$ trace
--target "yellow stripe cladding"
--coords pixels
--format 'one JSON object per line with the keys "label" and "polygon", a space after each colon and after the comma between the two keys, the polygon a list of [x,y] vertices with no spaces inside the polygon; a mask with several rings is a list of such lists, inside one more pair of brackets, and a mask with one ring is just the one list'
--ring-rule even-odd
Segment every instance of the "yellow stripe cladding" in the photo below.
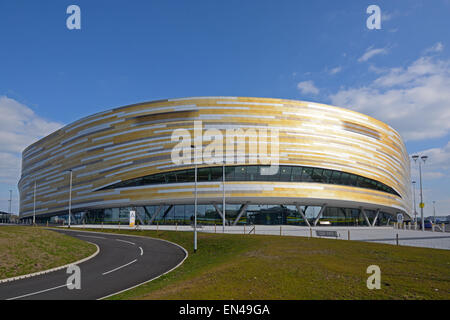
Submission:
{"label": "yellow stripe cladding", "polygon": [[[344,171],[379,181],[395,189],[401,197],[373,190],[345,186],[308,183],[273,183],[227,182],[227,203],[237,203],[246,199],[256,203],[269,199],[292,203],[301,201],[305,203],[327,202],[349,206],[367,205],[394,212],[401,211],[407,213],[411,211],[410,171],[408,155],[400,135],[389,126],[368,116],[342,108],[316,103],[281,99],[230,97],[194,97],[155,101],[117,108],[86,117],[66,126],[26,148],[23,153],[22,176],[19,185],[21,214],[27,216],[33,213],[33,188],[36,180],[36,214],[44,214],[62,212],[68,210],[69,176],[66,170],[73,169],[73,186],[72,203],[74,209],[123,206],[134,204],[192,201],[193,184],[148,186],[142,188],[93,191],[109,184],[155,173],[180,169],[171,162],[170,154],[174,145],[171,141],[171,132],[178,128],[185,128],[193,134],[194,120],[201,120],[204,128],[214,128],[222,130],[229,128],[279,128],[280,164],[318,167]],[[205,202],[214,201],[221,197],[221,184],[199,184],[200,199]],[[194,165],[183,166],[190,169]],[[233,190],[238,184],[241,188]]]}

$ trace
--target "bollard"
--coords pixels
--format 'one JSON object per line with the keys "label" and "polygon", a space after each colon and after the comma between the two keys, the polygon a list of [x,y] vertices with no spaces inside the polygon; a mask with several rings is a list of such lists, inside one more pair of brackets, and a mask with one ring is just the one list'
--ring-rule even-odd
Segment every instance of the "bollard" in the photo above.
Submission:
{"label": "bollard", "polygon": [[119,219],[118,229],[120,230],[120,224],[121,224]]}
{"label": "bollard", "polygon": [[214,233],[216,233],[216,224],[214,224]]}
{"label": "bollard", "polygon": [[246,228],[244,223],[244,235],[246,232]]}
{"label": "bollard", "polygon": [[159,222],[157,222],[157,226],[156,231],[158,233],[159,226]]}
{"label": "bollard", "polygon": [[177,222],[176,224],[176,232],[177,230]]}
{"label": "bollard", "polygon": [[445,232],[445,224],[443,223],[441,224],[442,232]]}
{"label": "bollard", "polygon": [[280,224],[280,237],[282,234],[282,226]]}
{"label": "bollard", "polygon": [[397,232],[396,237],[396,244],[398,247],[399,243],[399,237]]}
{"label": "bollard", "polygon": [[312,228],[310,226],[310,238],[312,238]]}
{"label": "bollard", "polygon": [[411,222],[408,222],[408,229],[411,230]]}
{"label": "bollard", "polygon": [[104,222],[102,220],[101,226],[101,230],[103,230],[103,224]]}
{"label": "bollard", "polygon": [[348,230],[348,240],[350,240],[350,230]]}
{"label": "bollard", "polygon": [[435,230],[435,225],[436,224],[432,223],[432,232],[436,231]]}
{"label": "bollard", "polygon": [[253,228],[254,234],[255,236],[256,232],[256,225],[254,225],[254,230]]}
{"label": "bollard", "polygon": [[47,226],[48,228],[48,219],[46,224]]}

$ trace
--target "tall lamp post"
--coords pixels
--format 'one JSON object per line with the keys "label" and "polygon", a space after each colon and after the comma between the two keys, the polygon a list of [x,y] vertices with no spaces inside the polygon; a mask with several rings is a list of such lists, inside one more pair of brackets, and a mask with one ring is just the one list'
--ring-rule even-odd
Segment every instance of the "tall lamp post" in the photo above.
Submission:
{"label": "tall lamp post", "polygon": [[225,193],[225,160],[223,163],[223,182],[222,180],[223,188],[223,200],[222,211],[223,229],[223,233],[225,233],[225,229],[226,219],[225,217],[226,213]]}
{"label": "tall lamp post", "polygon": [[[424,208],[423,196],[422,179],[421,162],[420,160],[418,161],[419,157],[419,155],[413,155],[412,158],[416,164],[418,162],[419,165],[420,191],[420,206],[419,204],[421,211],[421,225],[422,231],[425,231],[424,222],[423,208]],[[424,163],[428,158],[426,155],[422,155],[420,158],[423,162]]]}
{"label": "tall lamp post", "polygon": [[416,181],[412,181],[413,187],[413,197],[414,205],[413,203],[414,211],[414,221],[417,222],[417,218],[416,201],[416,191],[415,187]]}
{"label": "tall lamp post", "polygon": [[435,201],[433,201],[433,211],[434,219],[433,223],[436,224],[436,216],[435,205]]}
{"label": "tall lamp post", "polygon": [[12,212],[12,190],[9,190],[10,195],[9,204],[9,210],[8,212],[11,216]]}
{"label": "tall lamp post", "polygon": [[35,225],[35,221],[36,209],[36,180],[34,183],[34,189],[33,206],[33,225]]}
{"label": "tall lamp post", "polygon": [[195,174],[195,191],[194,210],[194,253],[196,253],[197,249],[197,199],[198,195],[197,188],[197,162],[196,151],[197,151],[193,144],[192,146],[191,144],[191,148],[194,149],[194,154]]}
{"label": "tall lamp post", "polygon": [[72,192],[72,180],[73,172],[71,169],[67,171],[71,172],[70,173],[70,177],[69,192],[69,211],[68,224],[68,228],[70,228],[71,224],[71,210]]}

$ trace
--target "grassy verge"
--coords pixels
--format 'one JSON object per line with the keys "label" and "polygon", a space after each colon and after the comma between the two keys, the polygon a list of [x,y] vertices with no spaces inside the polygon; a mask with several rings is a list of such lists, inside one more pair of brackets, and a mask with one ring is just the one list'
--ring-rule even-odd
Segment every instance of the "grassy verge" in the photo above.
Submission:
{"label": "grassy verge", "polygon": [[[444,250],[396,246],[381,244],[326,239],[253,235],[231,235],[199,233],[199,249],[195,255],[192,251],[192,232],[154,231],[104,230],[110,232],[148,236],[169,240],[177,243],[188,249],[190,256],[181,267],[156,280],[113,297],[113,299],[450,299],[450,251]],[[369,275],[366,272],[367,266],[376,264],[381,268],[381,290],[367,290],[366,282]]]}
{"label": "grassy verge", "polygon": [[92,254],[96,251],[96,247],[89,243],[62,234],[36,227],[8,226],[0,226],[0,279],[12,277],[44,270],[67,264],[84,258]]}

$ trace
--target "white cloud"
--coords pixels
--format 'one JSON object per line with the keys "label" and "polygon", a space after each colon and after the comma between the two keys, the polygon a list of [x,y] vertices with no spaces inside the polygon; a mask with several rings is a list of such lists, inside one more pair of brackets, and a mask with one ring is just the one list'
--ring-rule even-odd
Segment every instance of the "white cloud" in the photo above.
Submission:
{"label": "white cloud", "polygon": [[336,67],[330,70],[329,73],[332,75],[339,73],[341,70],[342,72],[342,68],[343,67],[340,66]]}
{"label": "white cloud", "polygon": [[387,21],[392,20],[392,19],[396,14],[385,11],[382,11],[381,16],[381,18],[382,22],[386,22]]}
{"label": "white cloud", "polygon": [[62,124],[55,122],[49,121],[35,114],[33,110],[11,98],[4,96],[0,96],[0,164],[0,182],[2,183],[15,185],[18,181],[20,174],[21,153],[24,148],[46,135],[60,128]]}
{"label": "white cloud", "polygon": [[442,42],[439,42],[437,43],[433,46],[425,50],[425,53],[435,53],[442,52],[444,48],[444,44],[443,46]]}
{"label": "white cloud", "polygon": [[[433,148],[421,151],[415,154],[428,156],[428,158],[423,166],[423,177],[429,179],[444,178],[442,177],[450,178],[450,140],[446,145],[441,148]],[[412,170],[412,176],[417,178],[418,174],[417,164],[413,160],[411,164]]]}
{"label": "white cloud", "polygon": [[379,76],[370,84],[362,87],[344,88],[330,96],[331,102],[335,105],[353,109],[372,116],[389,124],[401,133],[406,140],[419,140],[442,137],[450,132],[450,61],[436,60],[430,57],[421,57],[406,67],[386,69],[377,69]]}
{"label": "white cloud", "polygon": [[311,94],[316,95],[319,93],[319,89],[315,86],[313,81],[309,80],[308,81],[304,81],[297,84],[297,88],[299,89],[302,94]]}
{"label": "white cloud", "polygon": [[387,54],[388,52],[389,51],[385,48],[375,48],[369,47],[366,51],[358,60],[358,62],[363,62],[367,61],[373,57],[377,55],[383,54]]}

